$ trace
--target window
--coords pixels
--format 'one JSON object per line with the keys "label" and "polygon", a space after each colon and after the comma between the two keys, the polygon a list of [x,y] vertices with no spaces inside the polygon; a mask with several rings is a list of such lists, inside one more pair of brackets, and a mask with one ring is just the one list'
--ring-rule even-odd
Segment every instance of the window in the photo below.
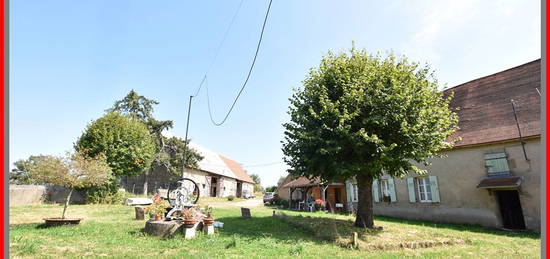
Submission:
{"label": "window", "polygon": [[354,202],[358,202],[358,189],[357,184],[352,184],[351,187],[351,201]]}
{"label": "window", "polygon": [[380,182],[381,192],[381,196],[383,200],[384,198],[385,197],[390,197],[390,192],[389,183],[387,179],[381,179]]}
{"label": "window", "polygon": [[427,177],[417,177],[416,180],[416,185],[417,183],[419,201],[422,202],[432,202],[432,196],[429,178]]}
{"label": "window", "polygon": [[501,153],[495,153],[485,154],[484,158],[485,160],[485,167],[487,168],[487,172],[488,176],[510,175],[510,171],[508,165],[507,157],[505,153],[503,152],[499,152]]}

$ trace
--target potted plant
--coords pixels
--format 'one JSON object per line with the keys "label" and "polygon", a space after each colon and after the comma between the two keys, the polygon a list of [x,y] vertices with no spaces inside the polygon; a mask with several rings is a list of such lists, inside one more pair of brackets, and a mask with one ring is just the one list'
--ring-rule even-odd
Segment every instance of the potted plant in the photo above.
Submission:
{"label": "potted plant", "polygon": [[149,214],[154,216],[154,220],[156,221],[160,221],[164,215],[166,211],[165,201],[164,201],[160,195],[160,194],[157,193],[152,196],[152,199],[153,203],[149,205],[149,206],[145,208],[145,212]]}
{"label": "potted plant", "polygon": [[212,207],[208,207],[206,210],[206,218],[203,219],[203,222],[205,226],[209,226],[213,224],[214,220],[214,218],[212,216]]}
{"label": "potted plant", "polygon": [[48,156],[43,156],[36,160],[29,168],[29,175],[34,179],[42,182],[65,187],[69,190],[67,195],[61,218],[44,218],[46,226],[77,225],[83,219],[79,218],[66,218],[66,212],[74,189],[79,188],[87,188],[102,185],[112,177],[112,172],[108,164],[104,155],[99,155],[93,158],[87,157],[79,152],[73,154],[69,153],[62,157]]}
{"label": "potted plant", "polygon": [[182,213],[183,220],[184,222],[183,223],[184,227],[189,228],[193,227],[196,223],[197,222],[194,209],[192,208],[187,208],[183,210],[182,209],[181,215]]}

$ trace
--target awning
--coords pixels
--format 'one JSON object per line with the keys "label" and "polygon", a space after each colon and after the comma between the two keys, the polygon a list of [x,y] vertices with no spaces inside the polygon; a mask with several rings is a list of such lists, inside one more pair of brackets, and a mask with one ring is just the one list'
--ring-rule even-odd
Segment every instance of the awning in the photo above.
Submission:
{"label": "awning", "polygon": [[518,176],[505,176],[501,177],[488,177],[484,179],[478,184],[477,188],[492,189],[510,189],[517,188],[521,185],[522,181],[522,178]]}

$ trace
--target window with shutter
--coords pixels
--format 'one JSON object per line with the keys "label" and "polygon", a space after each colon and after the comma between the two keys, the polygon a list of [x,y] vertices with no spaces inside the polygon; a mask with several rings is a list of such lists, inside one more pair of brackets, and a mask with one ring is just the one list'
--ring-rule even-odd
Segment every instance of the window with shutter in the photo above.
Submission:
{"label": "window with shutter", "polygon": [[427,177],[419,177],[415,178],[417,182],[417,188],[419,200],[421,202],[432,202],[432,195],[429,178]]}
{"label": "window with shutter", "polygon": [[388,199],[390,196],[390,192],[389,183],[387,179],[381,179],[380,182],[380,188],[382,200]]}
{"label": "window with shutter", "polygon": [[503,152],[499,152],[501,153],[497,153],[485,154],[484,158],[485,162],[485,167],[487,168],[487,172],[488,176],[492,176],[509,175],[510,171],[508,166],[508,162],[506,154]]}

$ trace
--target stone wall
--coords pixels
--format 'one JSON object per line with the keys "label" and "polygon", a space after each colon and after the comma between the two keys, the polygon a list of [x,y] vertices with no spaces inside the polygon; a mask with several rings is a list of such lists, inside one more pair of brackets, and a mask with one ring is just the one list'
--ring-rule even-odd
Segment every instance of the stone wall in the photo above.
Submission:
{"label": "stone wall", "polygon": [[[68,194],[68,189],[59,186],[45,185],[9,185],[9,206],[18,206],[38,204],[44,202],[64,203]],[[76,204],[80,204],[84,203],[86,197],[84,193],[79,191],[74,191],[71,198],[71,203]]]}

